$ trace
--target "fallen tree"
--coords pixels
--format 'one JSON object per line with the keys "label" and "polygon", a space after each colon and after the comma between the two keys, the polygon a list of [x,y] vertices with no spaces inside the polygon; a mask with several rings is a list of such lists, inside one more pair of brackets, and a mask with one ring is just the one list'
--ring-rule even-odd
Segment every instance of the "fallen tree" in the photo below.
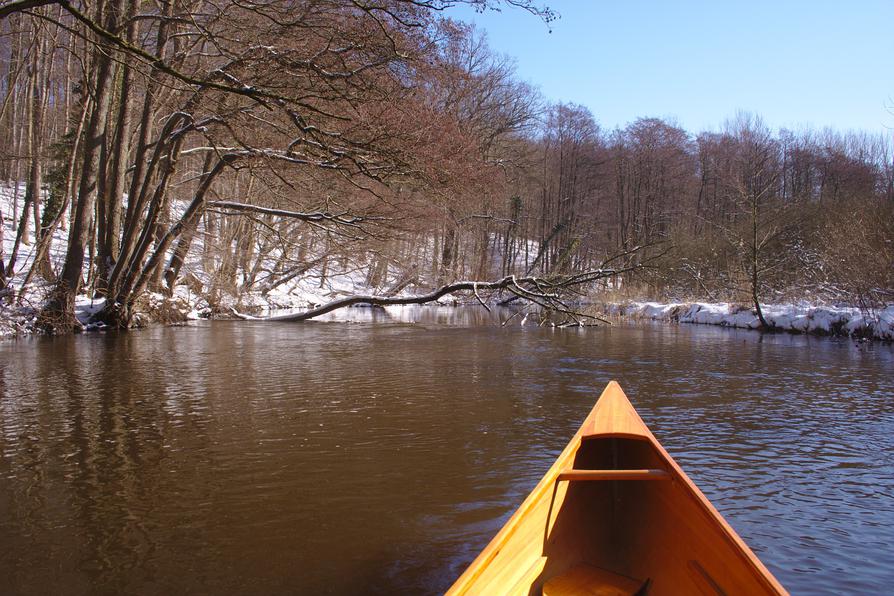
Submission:
{"label": "fallen tree", "polygon": [[[665,255],[670,248],[666,246],[655,254],[644,256],[645,249],[657,247],[656,243],[647,245],[638,245],[604,259],[598,267],[575,273],[555,273],[538,276],[532,275],[519,276],[509,275],[495,281],[459,281],[445,284],[428,293],[410,296],[376,295],[355,295],[334,300],[299,313],[261,317],[254,317],[232,311],[236,317],[248,320],[285,322],[296,322],[309,320],[336,310],[360,304],[375,306],[404,305],[418,305],[434,302],[445,296],[461,292],[471,292],[474,297],[485,309],[490,310],[487,299],[482,298],[481,293],[486,292],[497,299],[490,302],[505,306],[510,300],[505,299],[505,293],[510,293],[510,299],[521,300],[531,307],[539,308],[544,315],[560,315],[558,326],[576,325],[583,326],[586,320],[611,324],[607,320],[593,314],[582,312],[572,303],[576,300],[578,305],[586,295],[584,290],[592,284],[623,275],[631,275],[651,267],[651,263]],[[625,263],[620,266],[612,266],[618,262]]]}
{"label": "fallen tree", "polygon": [[575,274],[544,277],[529,276],[521,277],[510,275],[494,281],[462,281],[446,284],[426,294],[398,297],[390,296],[358,295],[341,298],[299,313],[266,317],[252,317],[235,312],[238,318],[254,320],[288,322],[306,321],[339,309],[359,304],[378,306],[426,304],[436,301],[444,296],[460,292],[471,292],[481,305],[490,310],[487,301],[481,297],[481,292],[508,292],[514,296],[551,313],[557,313],[565,317],[567,322],[583,325],[585,320],[608,322],[602,318],[576,310],[570,303],[571,297],[584,295],[579,291],[583,286],[641,268],[641,264],[621,269],[595,269]]}

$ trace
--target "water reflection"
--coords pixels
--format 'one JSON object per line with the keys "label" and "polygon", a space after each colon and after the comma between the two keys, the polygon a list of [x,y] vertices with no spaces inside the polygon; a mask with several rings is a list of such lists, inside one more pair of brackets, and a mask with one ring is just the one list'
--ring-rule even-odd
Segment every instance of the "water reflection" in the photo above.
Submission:
{"label": "water reflection", "polygon": [[512,314],[463,308],[347,310],[348,323],[269,324],[229,322],[129,333],[0,343],[0,593],[232,592],[433,593],[443,590],[490,538],[550,464],[610,378],[618,378],[658,437],[789,589],[811,593],[882,592],[894,579],[894,350],[882,345],[701,327],[628,326],[560,330],[498,323]]}

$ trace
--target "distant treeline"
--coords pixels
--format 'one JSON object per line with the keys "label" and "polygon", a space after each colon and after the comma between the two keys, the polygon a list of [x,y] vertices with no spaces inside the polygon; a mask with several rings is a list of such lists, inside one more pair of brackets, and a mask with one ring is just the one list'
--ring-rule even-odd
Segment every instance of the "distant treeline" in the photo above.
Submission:
{"label": "distant treeline", "polygon": [[894,300],[894,149],[890,136],[810,130],[773,132],[754,114],[738,113],[717,131],[693,135],[668,122],[652,118],[639,119],[622,130],[600,131],[589,112],[577,106],[549,106],[543,128],[526,141],[532,149],[536,175],[517,180],[512,192],[526,199],[521,210],[530,214],[536,223],[530,236],[549,244],[543,258],[545,267],[580,266],[591,255],[648,246],[630,258],[638,259],[671,248],[631,284],[627,295],[740,301],[760,309],[760,302],[785,300],[844,301],[870,308]]}
{"label": "distant treeline", "polygon": [[[169,294],[184,283],[213,303],[223,296],[268,292],[303,275],[324,278],[333,271],[363,270],[370,286],[395,292],[410,286],[429,289],[464,277],[483,280],[511,274],[556,275],[611,265],[645,267],[610,284],[618,292],[737,300],[750,303],[809,295],[872,305],[893,299],[894,168],[891,139],[859,133],[769,130],[756,115],[738,114],[717,132],[693,135],[662,119],[639,119],[622,130],[601,130],[592,114],[580,106],[548,103],[516,76],[512,61],[491,51],[482,35],[450,18],[441,0],[169,1],[56,2],[49,0],[21,0],[0,5],[0,179],[10,181],[16,237],[0,260],[0,292],[12,302],[37,283],[51,286],[39,323],[50,332],[72,329],[74,298],[80,291],[109,298],[102,318],[113,325],[129,326],[147,291]],[[50,258],[50,238],[60,229],[68,231],[67,251],[59,263]],[[553,13],[525,0],[507,2],[549,22]],[[33,266],[21,268],[22,247],[33,243]],[[498,6],[500,1],[467,0],[483,10]]]}

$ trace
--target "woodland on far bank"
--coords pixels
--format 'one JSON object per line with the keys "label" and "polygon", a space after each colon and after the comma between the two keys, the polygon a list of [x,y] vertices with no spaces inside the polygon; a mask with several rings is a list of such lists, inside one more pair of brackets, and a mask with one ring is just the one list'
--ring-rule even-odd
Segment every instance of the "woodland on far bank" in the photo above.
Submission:
{"label": "woodland on far bank", "polygon": [[[736,113],[716,131],[689,132],[666,120],[644,117],[614,131],[600,128],[597,115],[578,105],[549,103],[516,75],[512,61],[491,51],[481,33],[449,18],[448,1],[392,0],[363,3],[338,0],[235,2],[115,0],[107,3],[24,0],[0,4],[0,180],[5,181],[0,233],[0,297],[7,311],[34,299],[39,329],[59,333],[78,327],[74,312],[77,295],[106,299],[95,319],[114,326],[133,326],[146,297],[190,292],[221,313],[308,285],[324,288],[339,277],[351,280],[351,287],[383,297],[432,294],[463,279],[477,282],[459,289],[477,297],[489,287],[525,302],[561,308],[588,293],[599,292],[603,300],[648,297],[737,302],[749,306],[764,323],[761,304],[795,300],[846,303],[870,312],[894,301],[894,144],[888,136],[830,130],[772,130],[755,114]],[[548,21],[554,15],[525,0],[507,5]],[[502,4],[468,0],[484,9]]]}

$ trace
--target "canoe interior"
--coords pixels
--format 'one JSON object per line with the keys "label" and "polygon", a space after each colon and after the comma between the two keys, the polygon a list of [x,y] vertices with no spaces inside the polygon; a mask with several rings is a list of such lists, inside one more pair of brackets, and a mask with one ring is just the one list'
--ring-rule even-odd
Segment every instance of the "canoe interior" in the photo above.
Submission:
{"label": "canoe interior", "polygon": [[[731,544],[715,521],[688,492],[685,485],[678,480],[660,481],[570,482],[543,548],[543,555],[548,559],[543,570],[530,587],[530,594],[540,594],[544,581],[581,562],[638,580],[650,580],[648,594],[718,593],[714,585],[727,593],[768,593],[761,578],[745,565],[737,548]],[[641,469],[665,467],[665,462],[649,441],[643,439],[598,438],[584,440],[574,458],[574,469]]]}
{"label": "canoe interior", "polygon": [[[584,565],[634,579],[639,587],[649,580],[644,593],[651,595],[678,594],[777,594],[786,593],[643,425],[640,435],[588,437],[579,432],[519,510],[447,594],[541,594],[545,583]],[[558,479],[560,472],[570,470],[665,470],[664,479],[646,478],[623,480],[570,481]],[[593,594],[621,593],[593,590]]]}

